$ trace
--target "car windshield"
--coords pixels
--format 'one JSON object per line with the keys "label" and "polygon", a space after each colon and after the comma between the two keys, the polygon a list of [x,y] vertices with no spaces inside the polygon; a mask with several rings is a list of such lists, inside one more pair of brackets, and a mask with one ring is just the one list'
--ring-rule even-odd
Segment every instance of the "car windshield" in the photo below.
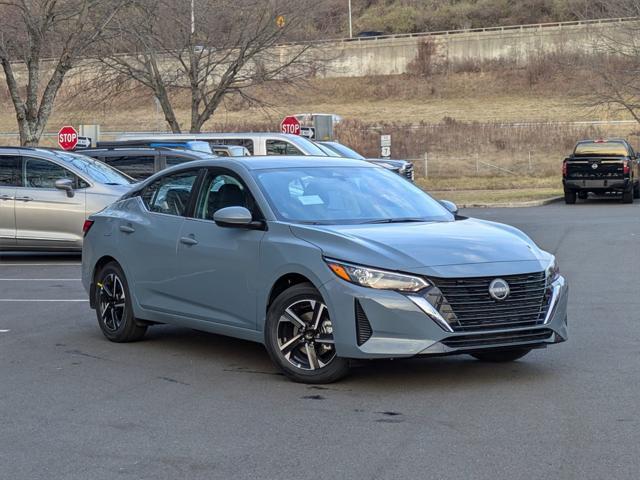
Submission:
{"label": "car windshield", "polygon": [[293,144],[303,150],[307,155],[316,156],[327,156],[327,154],[313,142],[305,137],[291,135],[287,137]]}
{"label": "car windshield", "polygon": [[327,146],[320,143],[315,143],[315,145],[323,151],[326,156],[335,157],[342,157],[342,155],[338,152],[332,149]]}
{"label": "car windshield", "polygon": [[452,221],[454,216],[438,202],[414,185],[401,177],[382,168],[373,167],[303,167],[261,170],[254,173],[261,188],[279,219],[296,223],[319,224],[354,224],[435,221]]}
{"label": "car windshield", "polygon": [[136,182],[132,178],[104,163],[84,155],[74,153],[58,151],[51,151],[57,158],[70,164],[79,171],[85,174],[93,180],[99,183],[109,185],[128,185]]}
{"label": "car windshield", "polygon": [[321,144],[327,148],[331,149],[339,154],[341,157],[362,160],[366,158],[360,154],[352,149],[348,147],[337,142],[325,142]]}

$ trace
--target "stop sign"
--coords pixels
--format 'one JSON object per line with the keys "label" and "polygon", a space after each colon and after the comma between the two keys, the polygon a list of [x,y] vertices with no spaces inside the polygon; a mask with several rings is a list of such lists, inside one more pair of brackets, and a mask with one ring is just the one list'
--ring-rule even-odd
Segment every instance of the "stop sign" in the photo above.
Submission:
{"label": "stop sign", "polygon": [[65,150],[72,150],[76,147],[78,140],[78,134],[74,127],[70,126],[64,126],[59,130],[58,137],[58,143],[61,148]]}
{"label": "stop sign", "polygon": [[300,135],[301,126],[299,121],[293,116],[285,117],[281,123],[281,132],[287,134]]}

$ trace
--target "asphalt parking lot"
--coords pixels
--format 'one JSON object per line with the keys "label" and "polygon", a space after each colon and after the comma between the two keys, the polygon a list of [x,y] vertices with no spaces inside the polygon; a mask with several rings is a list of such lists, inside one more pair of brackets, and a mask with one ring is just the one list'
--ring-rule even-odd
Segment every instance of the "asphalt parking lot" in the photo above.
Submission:
{"label": "asphalt parking lot", "polygon": [[637,479],[640,469],[638,400],[640,396],[640,203],[625,206],[609,199],[570,206],[554,204],[539,208],[468,210],[463,213],[512,224],[524,230],[544,248],[556,254],[572,289],[569,308],[570,342],[534,352],[513,364],[483,364],[466,357],[366,362],[340,383],[322,387],[293,384],[277,373],[261,345],[163,325],[150,329],[145,341],[133,344],[114,344],[104,340],[80,283],[80,258],[75,256],[0,255],[0,479],[265,478],[323,478],[604,479]]}

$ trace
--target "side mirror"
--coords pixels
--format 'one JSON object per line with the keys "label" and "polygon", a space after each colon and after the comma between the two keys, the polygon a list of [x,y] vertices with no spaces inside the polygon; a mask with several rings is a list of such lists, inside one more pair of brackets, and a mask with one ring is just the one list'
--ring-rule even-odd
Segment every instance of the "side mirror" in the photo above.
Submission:
{"label": "side mirror", "polygon": [[216,224],[223,227],[250,227],[252,223],[252,216],[250,211],[244,207],[238,206],[233,206],[220,209],[215,212],[213,218]]}
{"label": "side mirror", "polygon": [[440,200],[440,202],[448,211],[454,215],[458,215],[458,209],[457,205],[453,202],[446,200]]}
{"label": "side mirror", "polygon": [[73,189],[73,181],[70,179],[63,178],[65,179],[59,179],[55,181],[55,188],[66,191],[67,197],[71,198],[72,197],[73,197],[75,193]]}

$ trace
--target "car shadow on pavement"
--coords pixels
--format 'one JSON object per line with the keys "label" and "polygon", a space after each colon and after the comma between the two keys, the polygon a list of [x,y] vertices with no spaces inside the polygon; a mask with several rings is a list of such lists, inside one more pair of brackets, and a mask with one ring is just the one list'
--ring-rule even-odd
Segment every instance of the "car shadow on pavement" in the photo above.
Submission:
{"label": "car shadow on pavement", "polygon": [[[400,388],[404,391],[418,390],[423,391],[434,388],[473,387],[508,383],[513,386],[530,382],[533,378],[545,378],[553,374],[552,365],[541,358],[545,349],[532,352],[522,360],[510,363],[482,363],[466,355],[407,359],[354,361],[351,375],[337,384],[342,388],[359,389],[370,391]],[[212,367],[231,373],[280,376],[282,381],[287,381],[272,363],[264,347],[256,343],[219,335],[167,326],[150,327],[147,338],[142,342],[147,350],[157,350],[158,355],[177,356],[187,358],[194,363],[201,361]]]}

